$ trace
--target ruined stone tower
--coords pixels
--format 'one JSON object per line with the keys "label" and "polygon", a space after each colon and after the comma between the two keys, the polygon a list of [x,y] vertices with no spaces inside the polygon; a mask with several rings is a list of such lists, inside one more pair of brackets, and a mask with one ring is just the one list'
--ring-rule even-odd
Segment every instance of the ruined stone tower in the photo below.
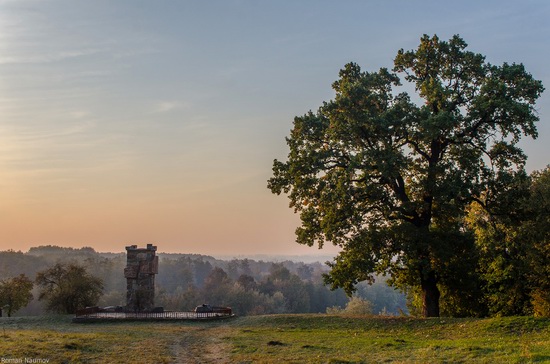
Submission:
{"label": "ruined stone tower", "polygon": [[127,280],[127,289],[126,310],[134,312],[147,311],[154,308],[154,278],[158,271],[158,258],[155,254],[158,247],[148,244],[146,248],[139,248],[135,245],[127,246],[127,265],[124,271],[124,275]]}

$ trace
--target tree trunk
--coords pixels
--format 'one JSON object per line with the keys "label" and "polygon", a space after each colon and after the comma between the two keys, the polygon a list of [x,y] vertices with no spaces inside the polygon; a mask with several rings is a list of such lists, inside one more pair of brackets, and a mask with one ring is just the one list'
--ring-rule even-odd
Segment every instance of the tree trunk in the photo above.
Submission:
{"label": "tree trunk", "polygon": [[440,292],[437,286],[437,282],[434,271],[432,271],[427,274],[427,277],[423,277],[421,280],[422,296],[422,312],[424,317],[439,317],[440,315],[439,304]]}

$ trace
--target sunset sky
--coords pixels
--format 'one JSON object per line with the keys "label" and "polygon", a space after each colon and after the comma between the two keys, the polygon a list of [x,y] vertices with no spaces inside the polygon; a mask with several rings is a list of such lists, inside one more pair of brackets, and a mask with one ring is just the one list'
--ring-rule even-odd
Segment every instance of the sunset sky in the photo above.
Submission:
{"label": "sunset sky", "polygon": [[[352,1],[316,0],[288,1],[152,1],[0,0],[0,249],[28,250],[31,246],[50,244],[75,247],[90,246],[99,251],[123,251],[125,245],[155,243],[160,251],[222,255],[273,254],[334,254],[334,247],[323,250],[296,245],[293,233],[299,222],[284,196],[274,196],[266,187],[273,159],[286,159],[286,140],[294,117],[315,109],[333,97],[331,85],[346,62],[355,61],[366,71],[391,66],[398,49],[415,49],[423,33],[446,39],[460,33],[472,51],[483,53],[492,64],[524,63],[528,71],[550,89],[550,1],[508,1],[374,0]],[[539,100],[539,138],[521,143],[529,157],[528,170],[540,169],[550,163],[550,90]]]}

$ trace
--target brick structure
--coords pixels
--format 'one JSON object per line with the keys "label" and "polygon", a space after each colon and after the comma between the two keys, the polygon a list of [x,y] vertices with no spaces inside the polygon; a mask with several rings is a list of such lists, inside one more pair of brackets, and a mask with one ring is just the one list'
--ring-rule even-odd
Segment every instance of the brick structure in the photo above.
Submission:
{"label": "brick structure", "polygon": [[132,312],[138,312],[149,311],[154,308],[154,278],[158,271],[158,258],[156,254],[157,247],[147,243],[147,248],[138,248],[137,245],[126,246],[127,256],[127,265],[124,271],[124,275],[127,280],[127,289],[126,310]]}

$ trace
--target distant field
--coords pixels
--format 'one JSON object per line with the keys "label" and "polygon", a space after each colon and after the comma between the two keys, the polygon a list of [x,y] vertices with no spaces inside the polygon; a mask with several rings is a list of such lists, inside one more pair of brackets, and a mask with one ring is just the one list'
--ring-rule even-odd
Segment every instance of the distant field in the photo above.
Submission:
{"label": "distant field", "polygon": [[0,318],[0,363],[17,363],[20,358],[24,364],[26,358],[41,362],[58,363],[236,363],[428,363],[550,363],[550,319],[523,317],[485,319],[429,319],[333,316],[325,315],[271,315],[243,317],[217,322],[177,322],[72,324],[70,316]]}

